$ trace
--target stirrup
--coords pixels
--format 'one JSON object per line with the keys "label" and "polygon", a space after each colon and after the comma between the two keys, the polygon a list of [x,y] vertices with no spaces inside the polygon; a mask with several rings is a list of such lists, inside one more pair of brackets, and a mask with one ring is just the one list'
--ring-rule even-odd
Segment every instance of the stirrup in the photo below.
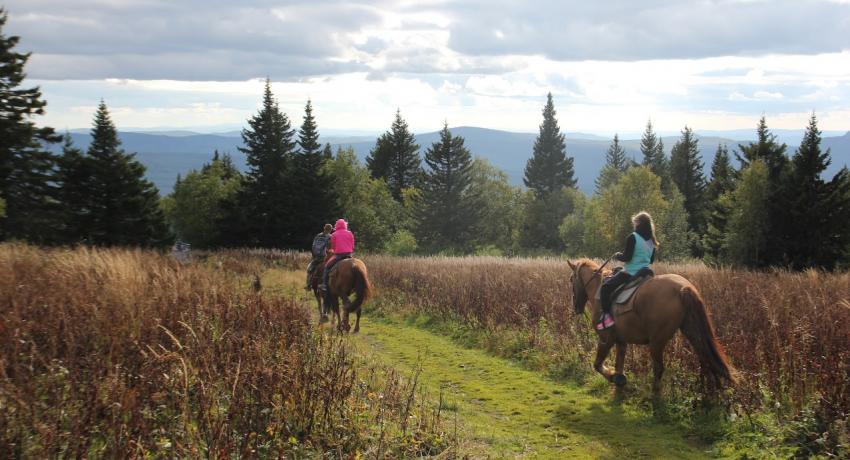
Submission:
{"label": "stirrup", "polygon": [[595,328],[599,331],[607,329],[614,326],[614,319],[612,315],[607,313],[604,313],[601,319],[596,323]]}

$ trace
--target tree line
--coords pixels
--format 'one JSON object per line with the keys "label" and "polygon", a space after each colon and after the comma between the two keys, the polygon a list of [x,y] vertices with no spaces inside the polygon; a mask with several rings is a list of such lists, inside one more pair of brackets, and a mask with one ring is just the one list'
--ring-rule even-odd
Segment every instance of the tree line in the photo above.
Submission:
{"label": "tree line", "polygon": [[312,104],[308,99],[300,127],[296,129],[276,101],[267,80],[260,108],[241,133],[248,171],[241,173],[227,153],[214,152],[211,162],[177,179],[172,193],[161,199],[134,155],[124,151],[106,105],[102,100],[93,119],[91,146],[85,151],[74,146],[66,135],[61,155],[52,155],[46,145],[64,140],[51,128],[37,127],[32,119],[44,113],[45,102],[38,88],[24,88],[24,67],[30,55],[13,51],[20,38],[1,35],[7,17],[0,9],[0,112],[0,239],[32,241],[41,244],[73,244],[165,246],[178,237],[198,247],[252,246],[305,249],[323,224],[342,216],[350,222],[361,249],[398,254],[567,254],[606,257],[621,247],[630,230],[630,215],[647,209],[655,218],[661,243],[660,259],[700,258],[712,264],[832,268],[846,264],[850,255],[850,175],[846,167],[829,180],[822,175],[830,161],[830,152],[820,150],[821,134],[813,113],[800,147],[793,153],[771,133],[763,116],[757,125],[757,141],[736,146],[718,145],[708,176],[700,159],[700,141],[689,126],[683,129],[669,156],[649,121],[640,143],[641,159],[629,158],[615,134],[591,195],[578,191],[572,157],[568,156],[551,93],[544,104],[539,132],[523,175],[524,188],[511,185],[505,172],[467,150],[464,139],[444,126],[436,143],[419,147],[400,111],[362,163],[350,148],[322,146]]}

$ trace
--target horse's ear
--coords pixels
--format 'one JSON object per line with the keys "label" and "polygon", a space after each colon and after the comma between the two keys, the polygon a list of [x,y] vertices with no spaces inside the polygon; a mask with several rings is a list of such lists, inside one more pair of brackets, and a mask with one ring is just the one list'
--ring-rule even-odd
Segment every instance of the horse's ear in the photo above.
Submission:
{"label": "horse's ear", "polygon": [[573,271],[575,271],[577,267],[577,265],[572,262],[573,261],[568,260],[568,264]]}

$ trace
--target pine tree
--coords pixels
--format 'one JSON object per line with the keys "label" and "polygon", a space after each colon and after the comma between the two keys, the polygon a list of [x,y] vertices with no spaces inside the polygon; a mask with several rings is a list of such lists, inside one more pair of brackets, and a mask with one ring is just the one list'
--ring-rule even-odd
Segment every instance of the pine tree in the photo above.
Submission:
{"label": "pine tree", "polygon": [[419,147],[415,142],[413,134],[409,130],[408,125],[398,110],[390,131],[381,135],[376,142],[376,146],[370,153],[366,160],[366,165],[372,177],[378,179],[384,179],[389,186],[394,198],[400,202],[402,198],[404,189],[416,187],[422,176],[421,160],[418,153]]}
{"label": "pine tree", "polygon": [[440,141],[433,144],[425,153],[425,161],[427,168],[423,179],[420,209],[420,222],[417,239],[427,247],[433,249],[442,249],[469,250],[474,234],[479,199],[471,188],[472,179],[471,175],[472,161],[471,155],[464,145],[464,139],[459,136],[452,136],[446,123],[440,134]]}
{"label": "pine tree", "polygon": [[688,216],[689,229],[698,235],[704,234],[705,210],[705,193],[706,183],[703,171],[703,166],[699,153],[698,140],[693,133],[692,129],[686,126],[682,132],[682,136],[677,142],[672,149],[670,165],[672,181],[684,197],[684,203]]}
{"label": "pine tree", "polygon": [[539,134],[535,141],[532,157],[528,160],[524,173],[524,184],[535,193],[536,197],[540,198],[553,192],[559,191],[564,187],[574,188],[577,182],[574,176],[573,158],[566,156],[564,136],[560,131],[553,102],[552,94],[547,94],[547,102],[543,110],[543,122],[539,128]]}
{"label": "pine tree", "polygon": [[285,247],[292,246],[294,221],[292,195],[294,188],[292,181],[293,164],[296,145],[294,139],[295,133],[287,116],[280,109],[272,93],[270,81],[267,79],[264,90],[262,106],[258,113],[248,120],[249,127],[242,130],[242,138],[245,146],[238,149],[247,155],[248,169],[245,186],[239,200],[239,215],[232,217],[237,221],[241,222],[239,226],[241,245],[257,245],[263,247]]}
{"label": "pine tree", "polygon": [[69,133],[64,138],[63,154],[58,160],[58,168],[56,179],[59,190],[57,194],[62,214],[61,220],[63,224],[61,228],[62,240],[68,243],[86,242],[91,240],[90,233],[93,227],[93,209],[95,197],[92,192],[92,168],[91,159],[81,150],[73,146]]}
{"label": "pine tree", "polygon": [[711,180],[707,186],[706,193],[707,226],[705,235],[703,239],[703,248],[707,257],[713,262],[721,262],[720,258],[730,211],[729,200],[722,197],[734,189],[734,178],[736,173],[731,164],[728,149],[725,144],[719,144],[711,167]]}
{"label": "pine tree", "polygon": [[818,128],[816,116],[812,114],[801,144],[792,158],[790,178],[784,191],[784,200],[788,218],[786,223],[787,233],[787,253],[790,264],[795,268],[818,267],[833,268],[840,259],[847,247],[850,231],[840,213],[847,205],[845,197],[834,191],[844,188],[838,184],[845,179],[841,175],[837,175],[830,184],[823,180],[822,175],[831,162],[829,149],[823,153],[820,148],[821,132]]}
{"label": "pine tree", "polygon": [[645,131],[642,136],[640,147],[641,152],[643,156],[642,165],[650,167],[656,163],[655,158],[659,141],[659,139],[654,132],[653,129],[651,120],[648,120]]}
{"label": "pine tree", "polygon": [[336,198],[333,194],[331,178],[325,175],[322,167],[325,161],[321,145],[318,141],[319,135],[317,125],[312,113],[312,105],[308,99],[302,125],[299,132],[299,141],[300,151],[294,155],[292,178],[294,188],[292,196],[293,206],[292,245],[305,248],[310,245],[315,234],[320,231],[324,223],[329,222],[338,214],[336,207]]}
{"label": "pine tree", "polygon": [[650,119],[647,123],[646,129],[642,137],[640,147],[643,157],[641,165],[648,167],[651,171],[661,179],[661,187],[666,197],[670,197],[671,187],[670,168],[664,150],[663,140],[655,134]]}
{"label": "pine tree", "polygon": [[55,212],[55,189],[52,184],[56,158],[46,150],[43,143],[54,143],[61,140],[50,127],[38,128],[33,120],[37,116],[43,115],[46,104],[38,87],[21,88],[25,77],[24,68],[29,58],[30,53],[19,53],[14,50],[21,38],[14,36],[5,37],[3,30],[8,17],[4,9],[0,7],[0,200],[5,201],[5,217],[0,218],[0,239],[18,238],[39,242],[51,242],[58,237],[57,226],[53,216]]}
{"label": "pine tree", "polygon": [[82,231],[80,237],[88,238],[88,243],[109,246],[158,246],[167,243],[168,235],[163,214],[159,206],[159,194],[155,186],[145,179],[145,167],[134,158],[135,154],[127,154],[120,148],[121,144],[105,103],[101,101],[95,116],[94,125],[91,131],[92,141],[87,152],[87,161],[91,176],[87,182],[90,195],[90,228],[86,231]]}
{"label": "pine tree", "polygon": [[746,145],[739,144],[740,154],[736,152],[736,157],[741,164],[741,169],[745,168],[753,161],[760,158],[768,168],[770,178],[773,182],[779,179],[784,169],[787,165],[788,159],[786,155],[787,145],[783,143],[779,144],[776,140],[776,135],[770,132],[766,123],[766,118],[761,116],[757,129],[757,142]]}
{"label": "pine tree", "polygon": [[614,138],[606,154],[606,163],[603,167],[596,181],[596,190],[597,194],[606,188],[614,184],[631,165],[632,161],[626,157],[625,149],[621,146],[617,133]]}

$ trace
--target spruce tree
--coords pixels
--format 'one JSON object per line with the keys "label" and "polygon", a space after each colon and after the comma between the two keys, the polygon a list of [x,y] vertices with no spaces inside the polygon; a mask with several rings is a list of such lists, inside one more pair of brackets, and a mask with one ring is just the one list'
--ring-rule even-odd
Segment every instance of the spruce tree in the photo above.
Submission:
{"label": "spruce tree", "polygon": [[333,193],[331,178],[324,173],[322,167],[326,160],[321,145],[318,141],[319,135],[316,121],[312,113],[312,103],[308,100],[302,125],[299,131],[299,150],[294,157],[292,180],[294,187],[292,198],[293,202],[293,209],[292,244],[298,247],[306,248],[310,245],[315,234],[321,231],[323,224],[332,220],[338,213],[336,209],[336,199]]}
{"label": "spruce tree", "polygon": [[155,186],[145,179],[145,167],[134,158],[135,154],[127,154],[123,149],[105,103],[100,101],[91,132],[92,141],[86,154],[90,177],[87,183],[91,197],[89,201],[91,214],[88,218],[90,225],[87,232],[83,228],[80,235],[91,244],[111,246],[159,246],[167,243],[168,233],[163,214],[159,206],[159,194]]}
{"label": "spruce tree", "polygon": [[532,157],[528,160],[524,173],[524,184],[533,191],[537,198],[541,198],[553,192],[559,191],[564,187],[575,188],[577,182],[574,176],[574,158],[566,156],[566,151],[564,137],[559,128],[553,101],[552,94],[549,93],[543,111],[543,122],[539,128],[539,134],[535,141]]}
{"label": "spruce tree", "polygon": [[741,164],[741,169],[743,169],[756,159],[760,159],[764,162],[768,169],[771,181],[775,181],[779,179],[784,169],[787,165],[788,159],[786,155],[787,145],[783,143],[779,144],[776,140],[776,135],[770,132],[766,123],[766,118],[762,116],[757,127],[757,142],[752,142],[747,145],[739,144],[740,153],[736,153],[736,157]]}
{"label": "spruce tree", "polygon": [[711,179],[706,190],[706,201],[707,221],[706,233],[703,239],[703,248],[707,257],[713,262],[721,262],[721,254],[730,212],[729,199],[724,196],[734,189],[734,180],[736,173],[731,164],[728,149],[725,144],[719,144],[711,168]]}
{"label": "spruce tree", "polygon": [[292,173],[296,144],[294,140],[295,133],[287,116],[281,110],[272,93],[270,81],[267,79],[264,90],[262,106],[258,113],[248,120],[249,127],[242,130],[243,147],[238,149],[247,155],[248,170],[245,185],[239,199],[239,215],[233,218],[240,222],[239,228],[241,239],[240,245],[255,245],[263,247],[289,247],[293,245],[294,236],[293,193]]}
{"label": "spruce tree", "polygon": [[633,162],[626,157],[625,149],[621,146],[617,133],[614,138],[606,153],[606,163],[603,167],[596,181],[596,190],[597,194],[602,192],[606,188],[616,183],[619,178],[628,168]]}
{"label": "spruce tree", "polygon": [[705,210],[705,195],[706,183],[703,171],[703,166],[699,153],[698,141],[691,128],[686,126],[682,132],[682,136],[673,147],[671,155],[670,166],[672,181],[684,197],[684,203],[688,216],[689,229],[698,235],[704,234]]}
{"label": "spruce tree", "polygon": [[58,168],[56,179],[59,190],[57,196],[60,204],[62,224],[61,228],[62,240],[67,243],[83,243],[91,240],[90,233],[93,227],[93,209],[95,196],[92,192],[92,175],[93,171],[90,158],[81,150],[73,145],[69,133],[64,138],[63,154],[58,160]]}
{"label": "spruce tree", "polygon": [[427,168],[423,180],[420,207],[420,223],[417,238],[423,245],[433,250],[451,249],[464,251],[470,249],[470,244],[473,240],[479,199],[471,188],[472,156],[464,144],[464,138],[452,136],[446,124],[440,134],[440,141],[433,144],[425,153],[425,161]]}
{"label": "spruce tree", "polygon": [[643,156],[642,163],[643,166],[647,166],[651,168],[655,163],[655,158],[659,141],[659,139],[653,131],[651,120],[648,120],[645,131],[642,136],[640,145],[640,149]]}
{"label": "spruce tree", "polygon": [[642,137],[640,147],[643,158],[641,164],[647,167],[656,175],[661,179],[661,187],[665,197],[669,199],[672,196],[670,170],[670,166],[664,150],[663,140],[655,134],[650,120]]}
{"label": "spruce tree", "polygon": [[58,238],[57,224],[54,219],[55,207],[55,189],[52,184],[56,158],[45,149],[44,143],[54,143],[62,140],[51,128],[35,126],[34,118],[44,114],[45,102],[38,87],[22,88],[25,76],[24,68],[29,58],[30,53],[19,53],[14,50],[20,40],[18,36],[4,36],[3,29],[8,17],[4,9],[0,7],[0,200],[5,201],[5,217],[0,216],[0,239],[18,238],[38,242],[51,242]]}
{"label": "spruce tree", "polygon": [[419,147],[415,142],[413,134],[409,130],[407,122],[401,117],[400,110],[397,111],[391,130],[381,135],[366,160],[366,165],[370,172],[372,178],[384,179],[390,188],[393,197],[401,203],[403,195],[402,190],[409,188],[416,187],[422,176],[421,160],[418,153]]}
{"label": "spruce tree", "polygon": [[820,148],[821,132],[818,128],[816,116],[812,114],[801,144],[791,159],[790,179],[785,187],[783,200],[788,217],[785,227],[787,231],[786,237],[788,262],[795,268],[818,267],[833,268],[840,259],[847,246],[850,232],[841,213],[847,207],[846,198],[836,191],[844,188],[840,182],[846,180],[842,174],[836,175],[832,182],[826,182],[821,176],[831,162],[829,148],[824,153]]}

